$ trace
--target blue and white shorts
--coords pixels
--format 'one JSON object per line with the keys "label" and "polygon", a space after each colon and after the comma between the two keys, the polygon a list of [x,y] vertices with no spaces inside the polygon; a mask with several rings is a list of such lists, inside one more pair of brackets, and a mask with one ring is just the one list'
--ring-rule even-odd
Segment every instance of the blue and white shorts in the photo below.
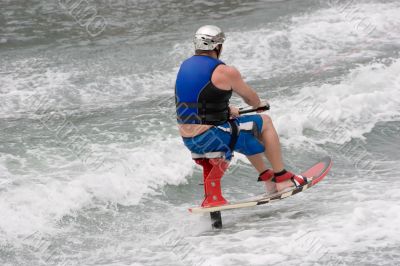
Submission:
{"label": "blue and white shorts", "polygon": [[[188,138],[184,137],[183,140],[186,147],[194,154],[203,154],[211,152],[225,152],[226,159],[230,160],[232,156],[229,146],[231,138],[230,130],[230,125],[228,122],[211,128],[198,136]],[[258,154],[264,152],[265,149],[263,143],[258,138],[261,134],[263,123],[261,115],[247,115],[236,118],[234,121],[238,124],[240,130],[237,141],[233,150],[248,156]]]}

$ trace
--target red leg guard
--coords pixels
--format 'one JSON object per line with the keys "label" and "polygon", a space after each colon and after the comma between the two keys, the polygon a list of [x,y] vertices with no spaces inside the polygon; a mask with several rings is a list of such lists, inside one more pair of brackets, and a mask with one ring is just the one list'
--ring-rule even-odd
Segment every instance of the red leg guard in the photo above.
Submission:
{"label": "red leg guard", "polygon": [[268,169],[266,170],[260,174],[258,180],[257,180],[258,182],[263,181],[267,181],[274,177],[274,172],[272,171],[274,170]]}
{"label": "red leg guard", "polygon": [[227,203],[227,202],[222,195],[221,188],[221,179],[225,172],[228,167],[229,163],[222,159],[196,159],[195,162],[203,167],[204,188],[205,194],[205,198],[201,206],[204,207],[213,207],[223,205]]}

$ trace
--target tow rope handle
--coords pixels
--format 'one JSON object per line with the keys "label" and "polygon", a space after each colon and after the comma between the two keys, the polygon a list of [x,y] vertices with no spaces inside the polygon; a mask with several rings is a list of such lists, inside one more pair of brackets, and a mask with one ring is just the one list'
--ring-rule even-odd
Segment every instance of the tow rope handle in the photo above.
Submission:
{"label": "tow rope handle", "polygon": [[245,108],[241,108],[240,107],[239,112],[240,116],[242,114],[252,113],[250,112],[265,111],[270,110],[270,106],[267,102],[265,106],[261,106],[257,108],[253,109],[248,109],[246,110]]}

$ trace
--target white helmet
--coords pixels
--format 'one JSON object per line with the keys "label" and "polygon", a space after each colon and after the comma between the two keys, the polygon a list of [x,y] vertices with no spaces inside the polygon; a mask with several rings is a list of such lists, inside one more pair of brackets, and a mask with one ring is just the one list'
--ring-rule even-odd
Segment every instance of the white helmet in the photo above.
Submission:
{"label": "white helmet", "polygon": [[218,27],[213,25],[207,25],[200,27],[196,32],[193,41],[194,41],[195,49],[198,50],[214,50],[219,44],[223,44],[225,40],[225,35],[223,31]]}

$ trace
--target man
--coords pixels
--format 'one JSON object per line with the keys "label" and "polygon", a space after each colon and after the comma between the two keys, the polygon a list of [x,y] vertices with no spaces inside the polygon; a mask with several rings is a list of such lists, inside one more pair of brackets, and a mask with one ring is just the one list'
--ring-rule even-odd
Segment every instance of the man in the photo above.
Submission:
{"label": "man", "polygon": [[[268,192],[281,191],[293,186],[299,187],[307,182],[305,178],[285,170],[281,155],[281,149],[279,139],[270,117],[264,114],[239,116],[239,109],[233,106],[229,106],[229,101],[233,92],[239,95],[249,105],[255,108],[262,106],[261,100],[255,91],[247,84],[243,80],[240,73],[236,68],[226,65],[219,60],[225,39],[225,35],[218,26],[207,25],[198,29],[194,36],[195,55],[183,62],[178,73],[175,90],[177,117],[180,133],[187,148],[193,153],[201,154],[219,151],[225,152],[227,161],[231,158],[233,150],[246,155],[249,160],[259,173],[259,181],[266,182]],[[271,164],[273,169],[268,169],[263,160],[264,154]]]}

